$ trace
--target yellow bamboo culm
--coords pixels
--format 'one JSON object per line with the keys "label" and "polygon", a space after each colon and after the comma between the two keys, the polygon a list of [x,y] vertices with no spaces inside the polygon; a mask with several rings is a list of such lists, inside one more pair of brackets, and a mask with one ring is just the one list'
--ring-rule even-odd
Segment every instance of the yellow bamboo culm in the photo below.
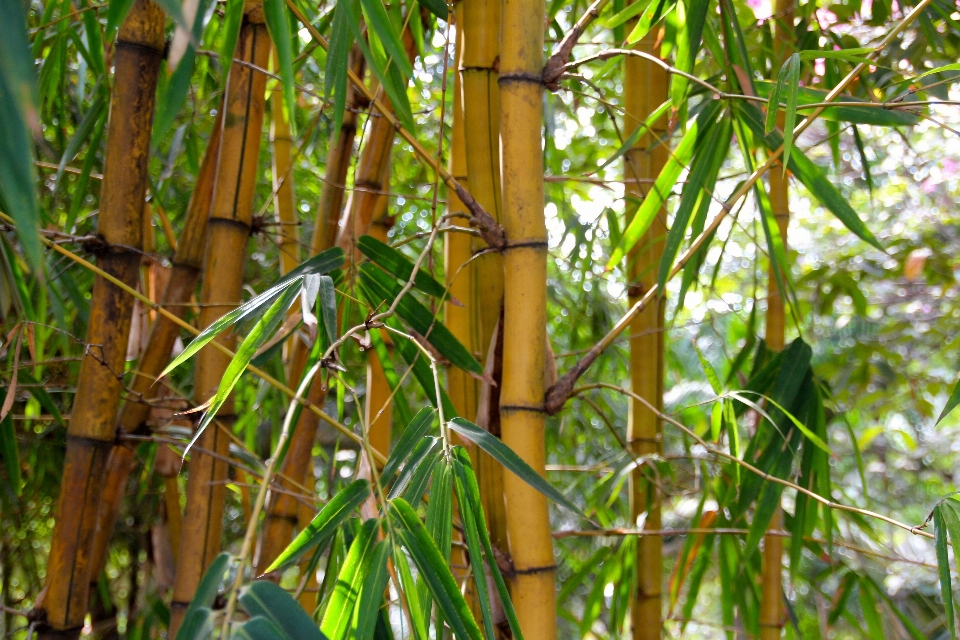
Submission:
{"label": "yellow bamboo culm", "polygon": [[[123,386],[116,372],[123,372],[133,309],[133,299],[102,277],[95,278],[86,341],[89,346],[83,358],[67,435],[66,458],[44,589],[35,606],[43,615],[38,631],[39,638],[78,638],[87,612],[93,546],[101,496],[101,481],[115,437],[115,418]],[[164,44],[165,17],[159,7],[148,0],[136,0],[118,33],[103,183],[97,232],[110,248],[97,258],[101,269],[132,287],[138,282],[150,143],[157,80]]]}
{"label": "yellow bamboo culm", "polygon": [[[760,640],[777,640],[781,637],[784,624],[782,601],[782,571],[783,539],[778,536],[767,535],[764,539],[761,576]],[[767,347],[775,353],[784,349],[786,317],[784,304],[772,264],[768,276],[768,294],[765,337]],[[768,173],[771,207],[785,248],[789,223],[789,181],[779,163]],[[793,36],[794,0],[777,0],[776,5],[774,69],[779,69],[780,64],[789,54]],[[772,530],[781,530],[783,521],[782,509],[777,509],[769,525]],[[778,116],[778,126],[783,127],[784,119],[782,112]]]}
{"label": "yellow bamboo culm", "polygon": [[[201,297],[200,327],[206,327],[238,304],[241,298],[247,242],[249,238],[265,104],[266,76],[244,64],[232,64],[227,83],[218,167],[209,223]],[[228,454],[229,438],[224,429],[233,425],[234,405],[231,397],[223,405],[216,420],[201,435],[189,460],[186,505],[171,612],[170,636],[175,636],[203,573],[220,550],[223,511],[228,468],[223,459],[202,453],[207,450],[223,458]],[[261,68],[266,68],[271,47],[262,9],[258,3],[247,3],[234,57]],[[194,381],[194,400],[201,404],[214,396],[230,359],[219,351],[207,345],[196,357]],[[225,334],[216,339],[233,350],[236,340],[234,334]]]}
{"label": "yellow bamboo culm", "polygon": [[[332,247],[335,241],[345,192],[345,183],[355,144],[357,110],[360,103],[360,94],[351,86],[347,99],[346,108],[340,130],[331,140],[310,251],[314,255]],[[258,543],[255,564],[260,575],[291,541],[297,524],[310,514],[308,509],[289,493],[277,493],[269,498],[265,512],[264,528]],[[313,487],[312,451],[320,419],[312,412],[302,410],[280,470],[281,476]],[[289,379],[300,381],[308,349],[304,342],[296,340],[291,359]],[[312,404],[322,405],[327,389],[319,375],[308,390],[307,398]],[[355,72],[362,74],[364,63],[360,50],[356,47],[351,51],[349,64]],[[315,593],[306,590],[300,602],[311,613],[315,607]],[[295,493],[298,489],[292,482],[281,479],[284,488]],[[269,576],[276,580],[280,576]]]}
{"label": "yellow bamboo culm", "polygon": [[[664,352],[664,320],[665,298],[660,297],[632,321],[630,328],[631,390],[657,407],[662,407]],[[662,538],[658,536],[641,536],[637,542],[637,588],[631,610],[632,637],[636,640],[660,639],[662,632]],[[668,76],[661,67],[643,59],[629,57],[624,60],[624,83],[625,135],[632,134],[656,108],[668,98]],[[627,210],[632,212],[649,191],[669,156],[666,138],[666,118],[656,122],[625,155],[624,177]],[[661,209],[645,235],[628,254],[628,298],[631,306],[655,285],[666,234],[666,211]],[[654,466],[647,464],[634,469],[630,478],[631,527],[642,519],[644,528],[657,530],[661,528],[661,498]],[[657,416],[636,400],[630,400],[627,437],[632,454],[640,459],[661,453],[661,423]],[[654,55],[656,34],[650,34],[637,45],[638,50]]]}
{"label": "yellow bamboo culm", "polygon": [[[504,320],[503,375],[500,402],[502,440],[537,472],[545,475],[545,390],[547,274],[547,233],[545,225],[541,127],[544,8],[543,0],[504,0],[502,7],[502,52],[500,66],[501,141],[503,223],[506,239],[504,254]],[[544,496],[511,473],[503,473],[508,543],[515,574],[511,581],[511,593],[524,637],[530,640],[552,640],[556,638],[555,566],[548,506]]]}
{"label": "yellow bamboo culm", "polygon": [[[467,173],[470,191],[479,204],[499,223],[503,222],[500,164],[500,92],[497,69],[500,53],[501,4],[499,0],[463,0],[463,49],[460,70],[462,84]],[[491,352],[490,344],[499,323],[503,306],[504,284],[504,258],[498,253],[492,252],[476,258],[470,266],[471,274],[469,298],[472,302],[470,347],[475,356],[483,363]],[[500,464],[482,451],[470,448],[474,459],[482,504],[493,544],[503,548],[507,547],[504,499],[503,470]],[[501,431],[497,400],[501,386],[490,388],[478,401],[487,400],[485,407],[477,407],[483,428],[500,437]],[[488,247],[483,240],[475,237],[472,241],[472,253],[478,253]]]}
{"label": "yellow bamboo culm", "polygon": [[[183,317],[201,271],[209,211],[212,198],[220,137],[221,119],[218,114],[186,213],[183,227],[173,260],[170,274],[162,299],[163,306],[172,310],[174,314]],[[153,324],[116,425],[118,433],[131,433],[143,427],[148,420],[152,399],[157,397],[163,387],[155,381],[168,362],[180,329],[171,319],[158,315]],[[127,483],[127,479],[135,464],[135,449],[129,442],[113,446],[101,488],[102,497],[98,515],[96,535],[91,560],[91,583],[95,583],[104,564],[110,540]],[[175,515],[168,509],[172,518],[179,517],[179,507]]]}

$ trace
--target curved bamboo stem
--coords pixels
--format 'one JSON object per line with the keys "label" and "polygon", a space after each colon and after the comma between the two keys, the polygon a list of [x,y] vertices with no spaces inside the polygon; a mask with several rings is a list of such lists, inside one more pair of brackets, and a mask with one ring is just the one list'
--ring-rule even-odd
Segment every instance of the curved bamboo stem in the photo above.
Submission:
{"label": "curved bamboo stem", "polygon": [[[265,104],[266,77],[244,65],[231,66],[225,98],[225,113],[208,234],[201,297],[200,326],[207,327],[241,300],[246,249],[251,227],[252,209]],[[188,605],[204,572],[219,551],[228,466],[217,458],[201,454],[190,457],[187,487],[186,509],[171,610],[171,634],[176,635]],[[261,7],[256,4],[245,13],[235,57],[262,67],[266,66],[271,46]],[[208,345],[197,354],[194,381],[194,397],[199,404],[214,396],[230,360]],[[199,445],[222,456],[228,453],[229,439],[220,428],[205,429],[198,441]],[[218,422],[230,425],[235,416],[232,397],[223,406],[218,416]],[[237,338],[233,334],[220,336],[215,340],[232,348]]]}
{"label": "curved bamboo stem", "polygon": [[[37,604],[47,619],[38,631],[41,638],[77,638],[87,611],[92,551],[101,496],[100,483],[114,439],[114,422],[122,388],[121,381],[134,301],[104,277],[95,278],[86,344],[67,436],[67,451],[56,521],[47,568],[46,587]],[[158,6],[147,0],[137,0],[121,27],[117,40],[115,70],[98,232],[110,249],[98,259],[103,270],[126,285],[137,283],[142,237],[150,139],[158,74],[164,42],[165,16]]]}
{"label": "curved bamboo stem", "polygon": [[[665,297],[659,297],[646,309],[633,318],[630,325],[630,360],[631,390],[657,407],[662,407],[665,350],[664,337]],[[636,562],[637,588],[632,602],[631,617],[632,637],[636,640],[660,639],[662,632],[661,584],[662,580],[662,541],[658,536],[639,539]],[[661,67],[637,56],[624,59],[624,82],[625,134],[635,131],[655,109],[668,98],[667,74]],[[625,193],[629,208],[644,198],[669,157],[669,149],[665,143],[667,123],[665,118],[655,123],[624,156]],[[655,285],[666,234],[666,210],[661,209],[645,235],[627,255],[628,296],[632,306],[647,290]],[[661,525],[661,497],[658,483],[650,480],[655,471],[650,465],[638,465],[630,474],[630,511],[632,524],[645,517],[643,528],[659,529]],[[634,458],[645,459],[662,452],[662,431],[660,419],[634,401],[630,403],[627,430],[627,445]],[[655,57],[656,34],[652,33],[639,43],[636,49]]]}
{"label": "curved bamboo stem", "polygon": [[[544,364],[546,360],[547,234],[543,210],[544,201],[541,128],[543,87],[540,80],[545,4],[539,0],[504,0],[502,7],[502,50],[499,83],[500,92],[504,231],[507,241],[504,251],[504,316],[503,381],[500,399],[502,441],[542,475],[545,462]],[[557,636],[556,619],[555,568],[548,508],[545,497],[511,473],[504,473],[507,531],[515,575],[511,580],[511,594],[524,636],[529,640],[552,640]]]}

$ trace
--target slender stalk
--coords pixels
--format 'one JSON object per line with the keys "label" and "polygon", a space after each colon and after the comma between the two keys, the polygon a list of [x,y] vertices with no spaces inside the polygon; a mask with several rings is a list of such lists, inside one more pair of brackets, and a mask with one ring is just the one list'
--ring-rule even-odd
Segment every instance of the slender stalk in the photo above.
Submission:
{"label": "slender stalk", "polygon": [[[490,213],[498,224],[503,223],[500,166],[500,91],[497,81],[500,52],[501,3],[497,0],[464,0],[463,53],[460,70],[463,93],[467,174],[472,195],[483,208]],[[482,361],[490,351],[490,344],[501,318],[504,286],[503,257],[499,252],[488,252],[477,257],[469,267],[473,286],[469,296],[473,306],[470,346],[475,355]],[[507,547],[502,466],[484,452],[477,450],[474,454],[482,504],[493,543],[502,548]],[[501,380],[495,379],[496,385],[480,395],[479,401],[486,400],[486,406],[477,408],[486,429],[498,437],[501,433],[498,399]],[[488,248],[490,244],[478,237],[472,241],[472,252],[476,254]]]}
{"label": "slender stalk", "polygon": [[[662,407],[664,354],[664,327],[665,297],[661,296],[631,320],[630,358],[631,390],[657,407]],[[631,609],[632,637],[636,640],[660,639],[662,632],[661,584],[662,580],[662,539],[652,536],[639,539],[636,562],[637,586]],[[632,134],[658,106],[667,99],[667,73],[660,67],[636,56],[624,59],[624,86],[625,132]],[[665,144],[667,123],[665,118],[655,123],[624,156],[625,193],[628,208],[634,208],[652,187],[650,180],[656,178],[669,157],[669,150]],[[648,290],[655,285],[666,233],[666,211],[661,209],[645,235],[627,255],[628,296],[631,306]],[[630,497],[631,523],[636,524],[645,517],[643,528],[657,529],[661,527],[661,495],[652,465],[636,466],[630,476]],[[659,418],[635,402],[630,402],[626,439],[631,453],[636,459],[651,459],[662,452],[662,427]],[[637,45],[637,49],[654,56],[657,33],[651,33]]]}
{"label": "slender stalk", "polygon": [[[537,472],[545,474],[544,364],[546,359],[546,302],[547,234],[545,226],[541,127],[543,86],[540,81],[544,22],[544,2],[537,0],[504,0],[502,7],[502,49],[499,83],[500,92],[504,230],[507,241],[504,251],[504,338],[503,381],[500,399],[502,440]],[[516,572],[511,581],[511,592],[523,634],[529,640],[556,639],[555,566],[548,509],[545,497],[511,473],[504,473],[504,482],[509,549]]]}
{"label": "slender stalk", "polygon": [[[225,113],[208,234],[201,297],[200,326],[206,327],[240,302],[247,243],[249,238],[265,102],[266,76],[238,63],[231,66],[225,97]],[[204,572],[219,551],[228,466],[221,460],[198,451],[191,455],[187,486],[186,509],[171,610],[171,634],[176,635],[186,609]],[[271,46],[261,7],[253,4],[245,13],[235,57],[261,67],[266,67]],[[214,395],[230,359],[208,345],[197,354],[194,381],[194,399],[201,404]],[[205,429],[198,442],[201,447],[223,456],[228,453],[229,439],[220,428]],[[218,423],[230,425],[235,417],[233,401],[229,398],[218,415]],[[215,340],[232,348],[237,338],[229,333]]]}
{"label": "slender stalk", "polygon": [[[284,112],[283,86],[281,82],[274,82],[270,97],[271,121],[270,140],[272,147],[272,170],[274,201],[274,207],[280,227],[278,246],[280,251],[281,273],[287,273],[300,263],[300,252],[297,225],[297,219],[291,149],[292,142],[290,125]],[[272,53],[272,60],[277,61],[275,49]]]}
{"label": "slender stalk", "polygon": [[[56,521],[47,568],[46,587],[37,604],[46,621],[39,629],[40,638],[78,638],[87,611],[92,553],[101,496],[100,483],[114,439],[114,421],[122,389],[121,381],[134,301],[105,277],[95,278],[86,343],[67,435],[67,450]],[[141,247],[150,140],[158,73],[164,44],[165,18],[159,7],[148,0],[137,0],[120,29],[116,45],[115,69],[103,183],[97,231],[111,249],[98,258],[103,271],[129,286],[137,283]]]}
{"label": "slender stalk", "polygon": [[[360,97],[356,91],[351,91],[339,133],[331,138],[331,142],[336,139],[328,154],[320,200],[310,251],[315,254],[332,247],[335,240],[345,192],[345,182],[353,153],[356,130],[356,116]],[[294,530],[304,513],[303,505],[292,495],[278,492],[273,494],[267,503],[263,533],[260,538],[254,565],[261,574],[292,540]],[[313,487],[312,451],[319,423],[319,416],[309,411],[302,411],[290,441],[290,445],[281,467],[281,474]],[[302,374],[307,354],[307,345],[298,340],[293,350],[289,379],[298,381]],[[312,383],[307,393],[307,400],[316,405],[322,405],[326,395],[326,386],[319,375]],[[351,68],[362,73],[364,62],[360,49],[351,50]],[[311,601],[300,600],[307,610],[312,611]]]}
{"label": "slender stalk", "polygon": [[[769,534],[764,537],[760,586],[761,596],[759,619],[761,640],[776,640],[781,637],[784,624],[782,601],[783,538]],[[768,290],[765,339],[767,346],[771,351],[778,352],[784,348],[786,316],[783,297],[779,288],[771,254],[768,272]],[[768,173],[771,206],[782,241],[786,247],[789,222],[789,180],[780,165]],[[773,68],[777,69],[785,57],[789,55],[793,40],[794,0],[777,0],[775,14],[779,18],[774,22],[775,38]],[[778,508],[771,520],[769,529],[776,531],[783,527],[783,511]],[[779,127],[783,127],[784,118],[782,111],[778,117]],[[767,109],[778,107],[769,104]]]}
{"label": "slender stalk", "polygon": [[[215,122],[185,218],[184,226],[172,263],[171,273],[161,301],[182,318],[188,308],[185,304],[193,293],[200,274],[219,146],[221,122],[219,116]],[[163,387],[153,384],[168,362],[179,331],[178,325],[168,318],[158,314],[151,330],[130,386],[130,391],[117,420],[117,433],[124,434],[135,432],[145,425],[150,411],[150,400],[156,397]],[[113,446],[102,486],[102,497],[98,516],[96,537],[91,558],[91,580],[95,581],[104,564],[111,536],[127,483],[127,479],[135,464],[135,449],[128,442]]]}

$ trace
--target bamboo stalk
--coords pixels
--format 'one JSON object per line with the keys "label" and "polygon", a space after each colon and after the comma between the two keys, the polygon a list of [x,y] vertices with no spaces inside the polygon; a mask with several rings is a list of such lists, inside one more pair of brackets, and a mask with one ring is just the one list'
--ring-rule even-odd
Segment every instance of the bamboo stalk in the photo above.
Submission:
{"label": "bamboo stalk", "polygon": [[[463,97],[463,111],[467,174],[471,193],[479,204],[501,225],[503,219],[500,167],[500,90],[497,82],[500,51],[501,3],[497,0],[464,0],[463,5],[463,49],[460,69]],[[482,361],[491,353],[490,345],[501,318],[504,291],[503,256],[498,252],[490,252],[474,259],[469,268],[470,275],[468,299],[472,306],[469,346],[475,355]],[[499,548],[507,548],[506,521],[502,466],[491,457],[475,447],[471,447],[483,507],[492,541]],[[477,403],[487,400],[484,407],[478,406],[474,411],[483,427],[498,437],[501,433],[498,399],[501,379],[494,380],[498,386],[479,393]],[[483,238],[471,238],[471,253],[477,253],[490,247]]]}
{"label": "bamboo stalk", "polygon": [[[769,534],[764,537],[761,572],[761,598],[759,618],[761,640],[778,640],[782,635],[784,620],[782,609],[782,572],[783,538]],[[778,352],[784,348],[786,317],[784,303],[777,281],[773,263],[774,258],[771,254],[771,264],[768,271],[768,292],[765,337],[767,346],[771,351]],[[785,248],[789,223],[789,181],[779,164],[768,173],[771,207]],[[779,64],[790,52],[793,34],[794,0],[777,0],[776,5],[774,68],[779,68]],[[783,523],[782,509],[777,509],[771,520],[769,528],[774,531],[782,529]],[[778,116],[778,125],[782,128],[785,122],[781,112]],[[767,108],[778,108],[775,104]]]}
{"label": "bamboo stalk", "polygon": [[[351,90],[340,130],[328,154],[320,200],[310,251],[315,254],[334,246],[345,190],[345,182],[354,148],[357,112],[360,102],[359,92]],[[292,540],[295,527],[304,514],[304,508],[292,494],[276,493],[267,504],[263,533],[260,538],[254,565],[261,574]],[[290,441],[290,445],[281,467],[282,475],[312,486],[313,470],[312,463],[312,450],[319,424],[319,416],[309,411],[302,411]],[[302,374],[308,347],[301,341],[296,341],[292,359],[290,380],[298,380]],[[326,394],[326,387],[321,376],[316,376],[307,393],[308,401],[321,406]],[[362,74],[364,61],[359,48],[351,50],[351,68]],[[315,608],[315,599],[305,595],[301,602],[306,610],[311,611]],[[290,484],[284,480],[285,487]]]}
{"label": "bamboo stalk", "polygon": [[[663,385],[665,296],[660,296],[630,322],[630,356],[631,390],[657,407],[662,407]],[[636,640],[660,639],[662,632],[662,540],[658,537],[646,537],[639,540],[636,560],[637,586],[631,606],[632,637]],[[662,68],[640,58],[629,57],[624,60],[624,88],[625,134],[632,134],[657,107],[667,99],[667,74]],[[628,208],[635,207],[646,195],[669,156],[666,140],[666,118],[656,122],[624,156],[625,193]],[[628,295],[631,306],[656,284],[658,266],[662,257],[666,230],[666,211],[661,209],[645,235],[627,255]],[[653,477],[655,471],[650,464],[634,468],[630,476],[630,508],[632,525],[645,518],[643,528],[657,529],[661,527],[661,496]],[[638,459],[649,458],[662,451],[662,426],[658,417],[635,401],[630,401],[626,439],[631,452]],[[653,56],[657,33],[652,33],[639,43],[636,48]]]}
{"label": "bamboo stalk", "polygon": [[[182,318],[187,309],[186,305],[194,291],[200,273],[208,218],[212,197],[220,136],[221,120],[218,114],[188,207],[181,236],[172,263],[171,273],[163,295],[162,304],[171,308],[177,316]],[[168,318],[159,314],[152,326],[147,342],[130,385],[130,391],[117,420],[117,432],[122,434],[135,432],[145,426],[150,411],[150,400],[157,397],[162,387],[154,383],[168,362],[180,328]],[[115,445],[111,452],[102,486],[102,497],[97,522],[97,528],[91,560],[92,571],[91,580],[95,581],[104,564],[111,537],[129,476],[135,465],[134,448],[128,443]]]}
{"label": "bamboo stalk", "polygon": [[[540,474],[545,474],[545,449],[544,366],[546,358],[546,296],[547,236],[544,214],[543,168],[541,151],[542,87],[540,80],[543,47],[544,5],[542,1],[504,0],[502,7],[502,49],[499,83],[500,92],[504,230],[507,241],[504,253],[504,316],[503,381],[500,399],[502,440]],[[511,581],[511,592],[523,635],[529,640],[556,639],[555,568],[548,508],[545,497],[511,473],[503,473],[509,546],[515,573]]]}
{"label": "bamboo stalk", "polygon": [[[281,273],[285,274],[295,268],[300,262],[300,251],[297,224],[297,216],[291,150],[292,142],[290,125],[284,111],[283,84],[275,80],[270,96],[271,122],[270,140],[272,147],[272,170],[274,201],[274,207],[280,227],[278,246],[280,251]],[[276,66],[277,56],[274,48],[272,58]]]}
{"label": "bamboo stalk", "polygon": [[[225,112],[207,240],[201,298],[200,327],[208,326],[240,302],[247,243],[249,239],[265,103],[266,76],[245,65],[231,65],[225,97]],[[198,448],[189,461],[186,507],[171,610],[170,635],[176,635],[186,609],[204,572],[219,551],[228,464],[221,460],[228,454],[229,439],[222,429],[212,426],[199,437]],[[235,57],[262,68],[266,67],[271,46],[260,4],[254,4],[246,9]],[[229,361],[222,353],[208,346],[197,354],[194,381],[194,399],[202,404],[215,394]],[[225,401],[216,421],[229,425],[235,418],[232,398]],[[232,348],[237,337],[228,333],[215,339]],[[221,458],[203,454],[200,449],[213,451]]]}
{"label": "bamboo stalk", "polygon": [[[46,586],[36,605],[46,620],[38,629],[40,638],[78,638],[87,611],[91,568],[90,558],[95,535],[97,513],[101,498],[100,483],[114,439],[114,420],[122,389],[119,374],[123,373],[134,301],[122,289],[102,277],[95,278],[86,342],[89,346],[83,357],[67,435],[67,451],[56,521],[47,568]],[[115,57],[115,69],[102,193],[98,221],[98,233],[111,248],[98,258],[102,270],[131,287],[138,279],[150,141],[157,80],[164,40],[165,17],[159,7],[148,0],[136,0],[119,31]]]}

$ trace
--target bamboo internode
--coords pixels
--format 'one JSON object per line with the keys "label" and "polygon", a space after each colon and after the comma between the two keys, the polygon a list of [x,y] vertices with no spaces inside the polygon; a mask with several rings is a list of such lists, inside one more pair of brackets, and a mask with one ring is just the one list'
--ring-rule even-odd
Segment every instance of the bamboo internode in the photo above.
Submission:
{"label": "bamboo internode", "polygon": [[[540,80],[544,22],[544,3],[525,0],[504,0],[502,7],[502,50],[499,81],[501,113],[501,153],[503,188],[503,221],[507,245],[504,252],[504,340],[503,381],[500,399],[502,440],[540,474],[544,474],[545,456],[544,364],[546,359],[547,233],[545,224],[541,127],[543,87]],[[553,640],[557,633],[556,620],[555,563],[546,497],[509,472],[503,473],[509,550],[515,571],[510,591],[523,633],[528,640]]]}
{"label": "bamboo internode", "polygon": [[[632,391],[657,407],[662,407],[665,350],[664,335],[665,297],[660,296],[632,319],[630,327],[630,366]],[[632,604],[632,633],[635,640],[659,639],[662,633],[661,585],[662,581],[662,541],[658,536],[638,539],[637,562],[637,589]],[[628,210],[634,210],[644,198],[669,157],[667,142],[667,124],[665,116],[653,124],[624,155],[624,179]],[[624,85],[625,135],[630,135],[668,98],[667,73],[660,67],[640,58],[629,57],[624,60]],[[666,234],[666,211],[661,208],[646,234],[627,255],[628,297],[631,306],[655,286]],[[659,529],[661,525],[661,498],[654,466],[646,463],[633,470],[630,477],[630,503],[631,525],[644,518],[643,528]],[[632,454],[636,459],[648,459],[662,452],[662,426],[658,417],[636,401],[630,401],[626,438]],[[637,49],[655,56],[656,34],[650,34],[637,45]]]}
{"label": "bamboo internode", "polygon": [[[56,522],[47,569],[45,594],[36,603],[45,615],[45,623],[40,629],[40,637],[73,638],[78,637],[87,611],[92,552],[101,497],[101,481],[113,442],[116,411],[119,404],[128,338],[134,301],[123,290],[99,276],[94,283],[86,342],[89,346],[83,358],[67,438],[67,450]],[[98,221],[98,233],[108,248],[98,259],[102,270],[130,286],[138,281],[151,131],[158,73],[163,49],[165,18],[159,7],[148,0],[137,0],[120,29],[116,45],[114,87],[111,102],[103,185]]]}
{"label": "bamboo internode", "polygon": [[[218,166],[209,223],[201,298],[200,327],[206,327],[239,303],[241,298],[247,243],[250,235],[254,190],[256,183],[265,104],[266,76],[241,63],[231,66],[227,85]],[[199,449],[192,454],[189,463],[186,506],[171,613],[171,634],[175,634],[205,569],[219,552],[228,465],[221,458],[203,454]],[[259,67],[266,68],[271,47],[261,8],[255,4],[245,12],[235,57]],[[208,345],[197,354],[193,397],[200,404],[214,397],[230,359]],[[229,437],[214,422],[199,438],[197,446],[225,457],[229,447]],[[227,426],[232,423],[234,410],[232,397],[224,403],[216,421]],[[232,333],[215,339],[232,348],[237,339]]]}

